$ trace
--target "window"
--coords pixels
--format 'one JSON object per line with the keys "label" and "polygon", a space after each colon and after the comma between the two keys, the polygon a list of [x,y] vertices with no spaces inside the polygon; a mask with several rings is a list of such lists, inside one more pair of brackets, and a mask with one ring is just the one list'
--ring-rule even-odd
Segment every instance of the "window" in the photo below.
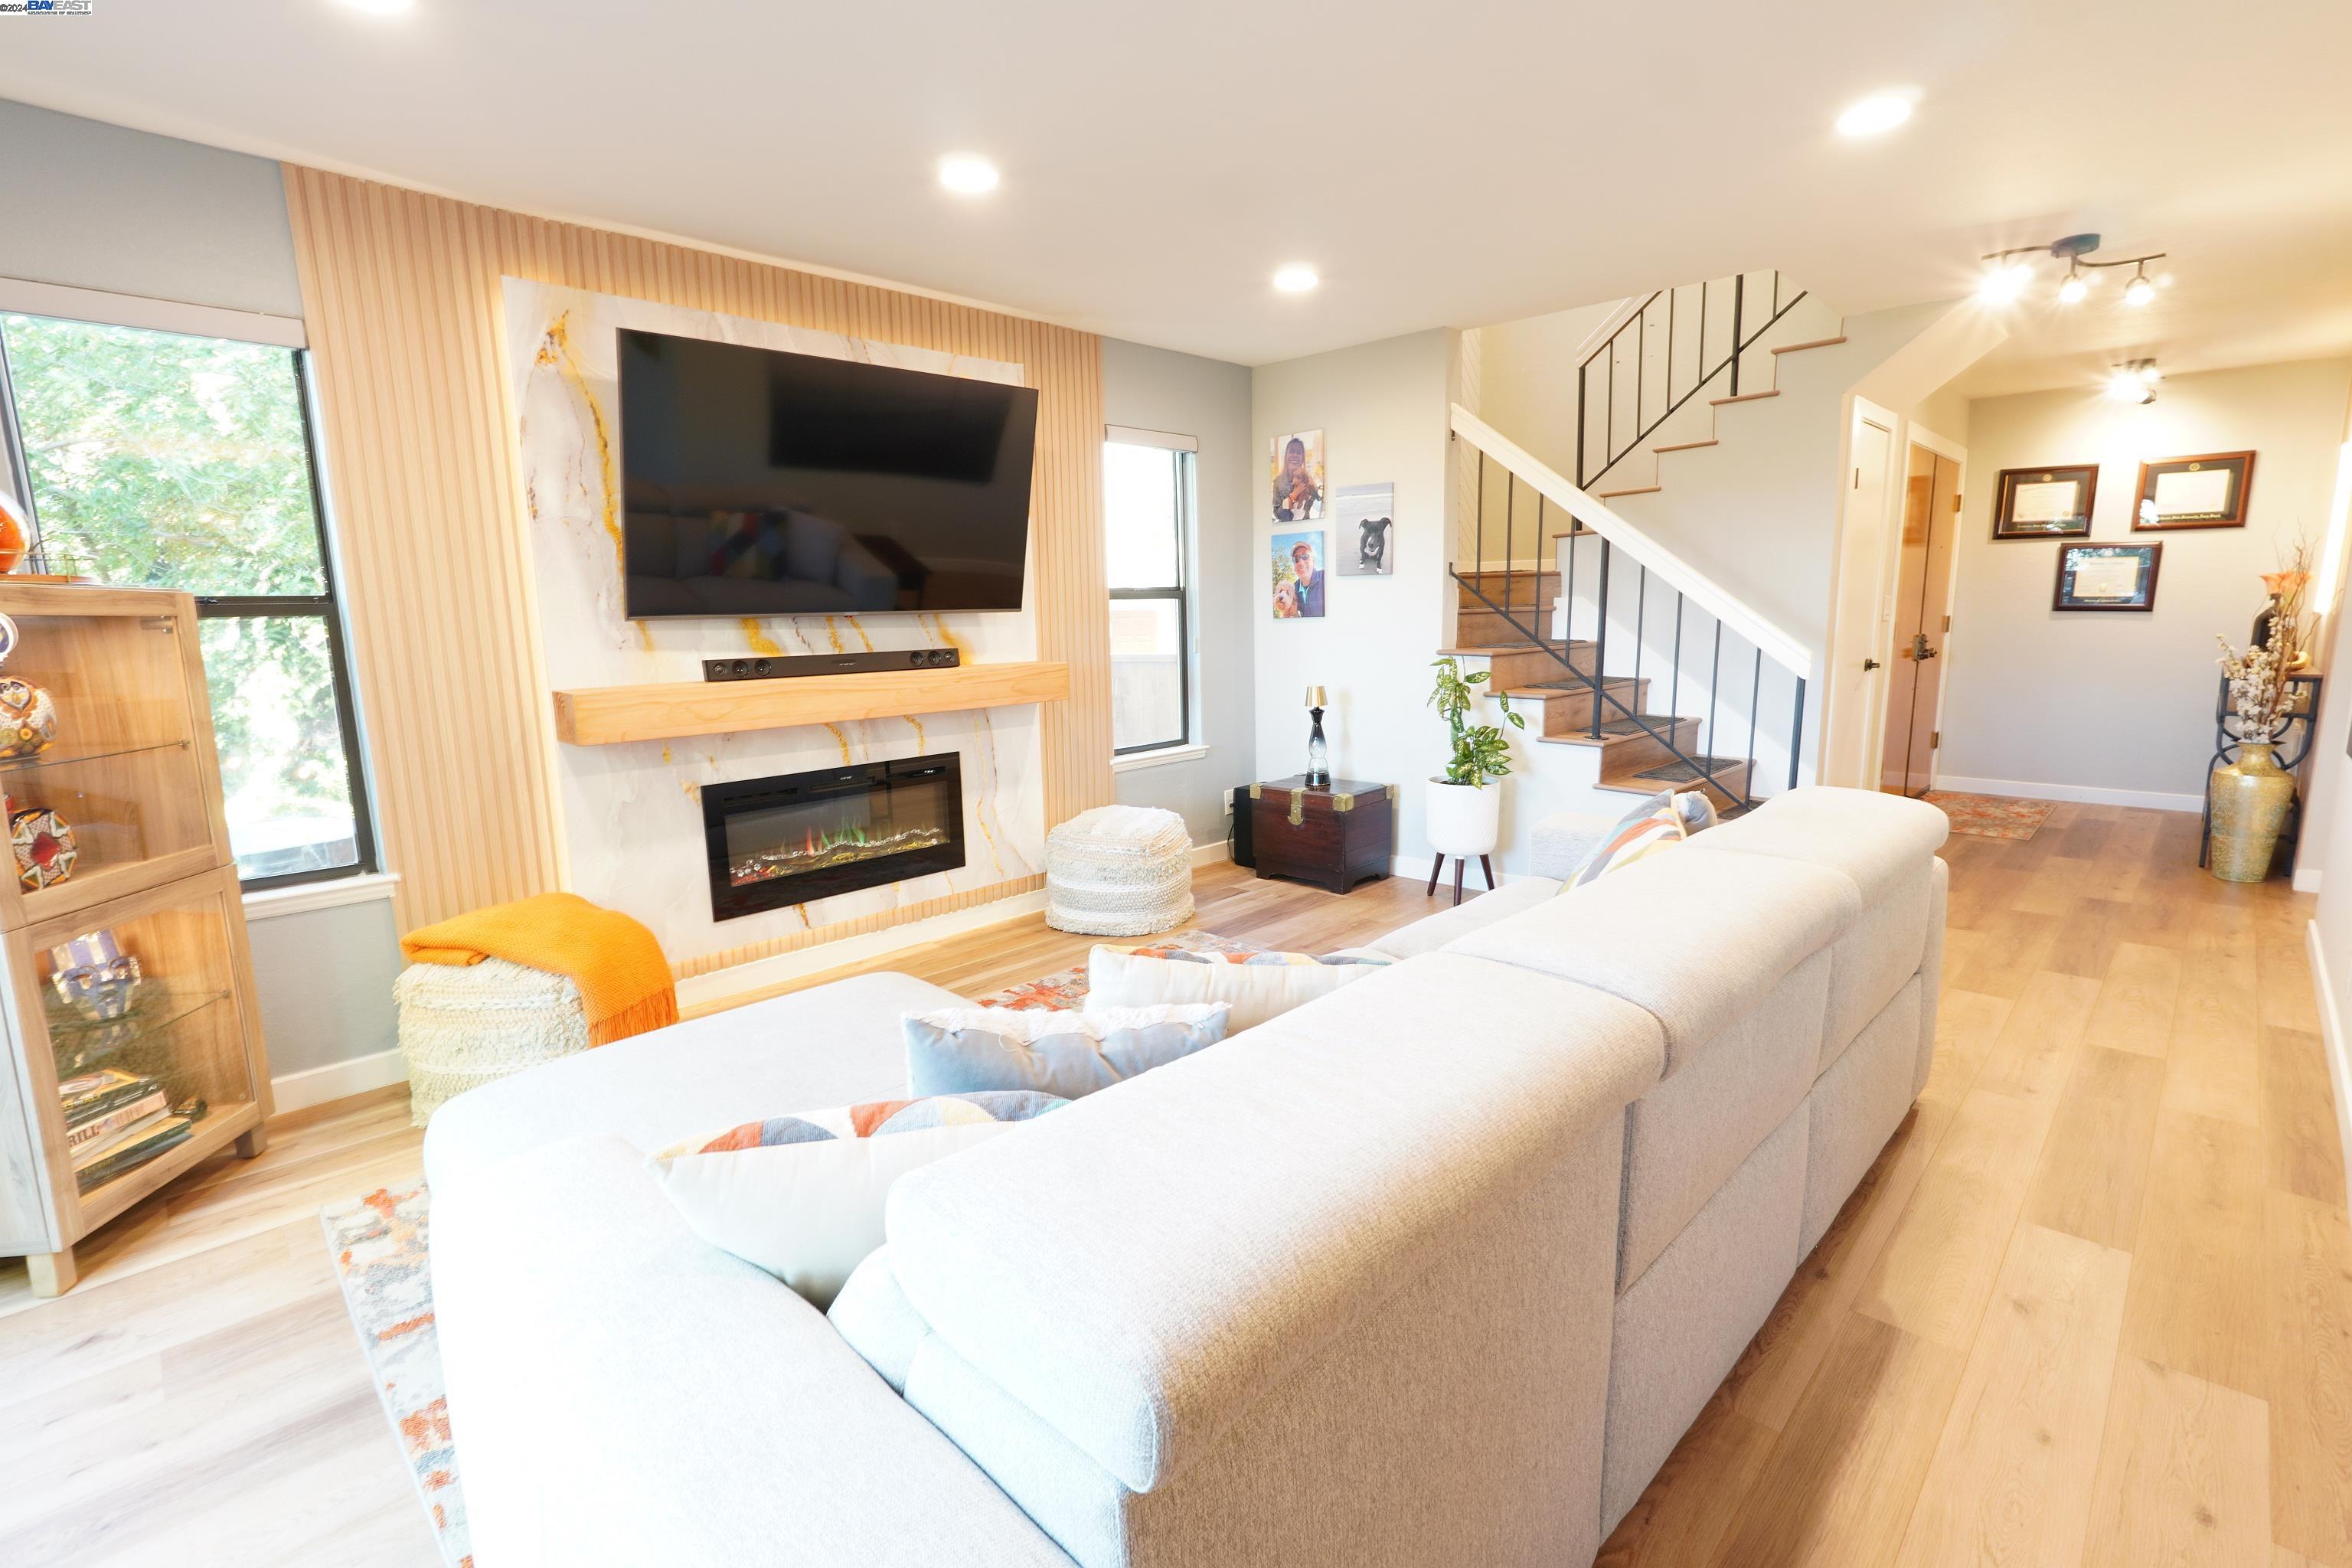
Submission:
{"label": "window", "polygon": [[1193,454],[1190,451],[1116,439],[1105,446],[1107,562],[1108,578],[1114,755],[1188,744],[1191,739],[1189,611],[1185,568]]}
{"label": "window", "polygon": [[16,491],[29,496],[37,542],[51,570],[81,574],[115,586],[181,588],[196,595],[233,852],[247,889],[373,869],[347,661],[315,474],[303,353],[271,345],[15,313],[0,313],[0,406]]}

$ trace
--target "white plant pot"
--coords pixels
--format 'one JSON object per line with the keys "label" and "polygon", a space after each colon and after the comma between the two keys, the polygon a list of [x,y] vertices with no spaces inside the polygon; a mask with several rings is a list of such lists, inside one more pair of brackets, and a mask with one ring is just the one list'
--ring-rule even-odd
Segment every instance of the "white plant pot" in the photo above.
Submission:
{"label": "white plant pot", "polygon": [[1425,829],[1433,853],[1467,859],[1490,855],[1497,846],[1502,790],[1499,780],[1479,787],[1431,779],[1425,807]]}

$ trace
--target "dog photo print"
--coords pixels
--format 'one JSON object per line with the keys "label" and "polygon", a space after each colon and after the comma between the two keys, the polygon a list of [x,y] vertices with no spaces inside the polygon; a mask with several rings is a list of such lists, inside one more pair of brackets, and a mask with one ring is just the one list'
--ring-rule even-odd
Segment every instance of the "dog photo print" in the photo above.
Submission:
{"label": "dog photo print", "polygon": [[1316,430],[1275,437],[1270,445],[1270,462],[1272,520],[1278,522],[1294,522],[1321,520],[1324,516],[1324,432]]}
{"label": "dog photo print", "polygon": [[1332,567],[1338,575],[1367,576],[1393,574],[1394,563],[1393,488],[1391,484],[1339,487],[1332,493],[1336,510],[1337,555]]}
{"label": "dog photo print", "polygon": [[1275,619],[1321,618],[1326,614],[1325,535],[1322,531],[1276,533],[1271,541],[1272,604]]}

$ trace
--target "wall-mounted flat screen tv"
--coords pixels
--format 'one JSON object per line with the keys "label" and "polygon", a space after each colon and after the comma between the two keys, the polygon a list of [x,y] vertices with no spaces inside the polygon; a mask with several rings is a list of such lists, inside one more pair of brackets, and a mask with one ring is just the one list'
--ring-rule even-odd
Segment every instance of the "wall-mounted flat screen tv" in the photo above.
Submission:
{"label": "wall-mounted flat screen tv", "polygon": [[625,614],[631,618],[888,612],[1011,611],[1022,607],[1037,403],[1032,388],[634,330],[618,331]]}

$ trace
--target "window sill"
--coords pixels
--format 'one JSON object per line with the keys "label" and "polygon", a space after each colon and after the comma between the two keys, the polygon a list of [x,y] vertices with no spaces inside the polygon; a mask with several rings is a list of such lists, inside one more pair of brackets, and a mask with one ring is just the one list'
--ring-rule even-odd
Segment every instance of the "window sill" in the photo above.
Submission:
{"label": "window sill", "polygon": [[1206,756],[1211,749],[1205,744],[1188,744],[1166,747],[1114,756],[1111,765],[1114,772],[1118,773],[1197,760]]}
{"label": "window sill", "polygon": [[306,912],[392,898],[400,879],[397,873],[375,872],[243,894],[246,918],[250,921]]}

